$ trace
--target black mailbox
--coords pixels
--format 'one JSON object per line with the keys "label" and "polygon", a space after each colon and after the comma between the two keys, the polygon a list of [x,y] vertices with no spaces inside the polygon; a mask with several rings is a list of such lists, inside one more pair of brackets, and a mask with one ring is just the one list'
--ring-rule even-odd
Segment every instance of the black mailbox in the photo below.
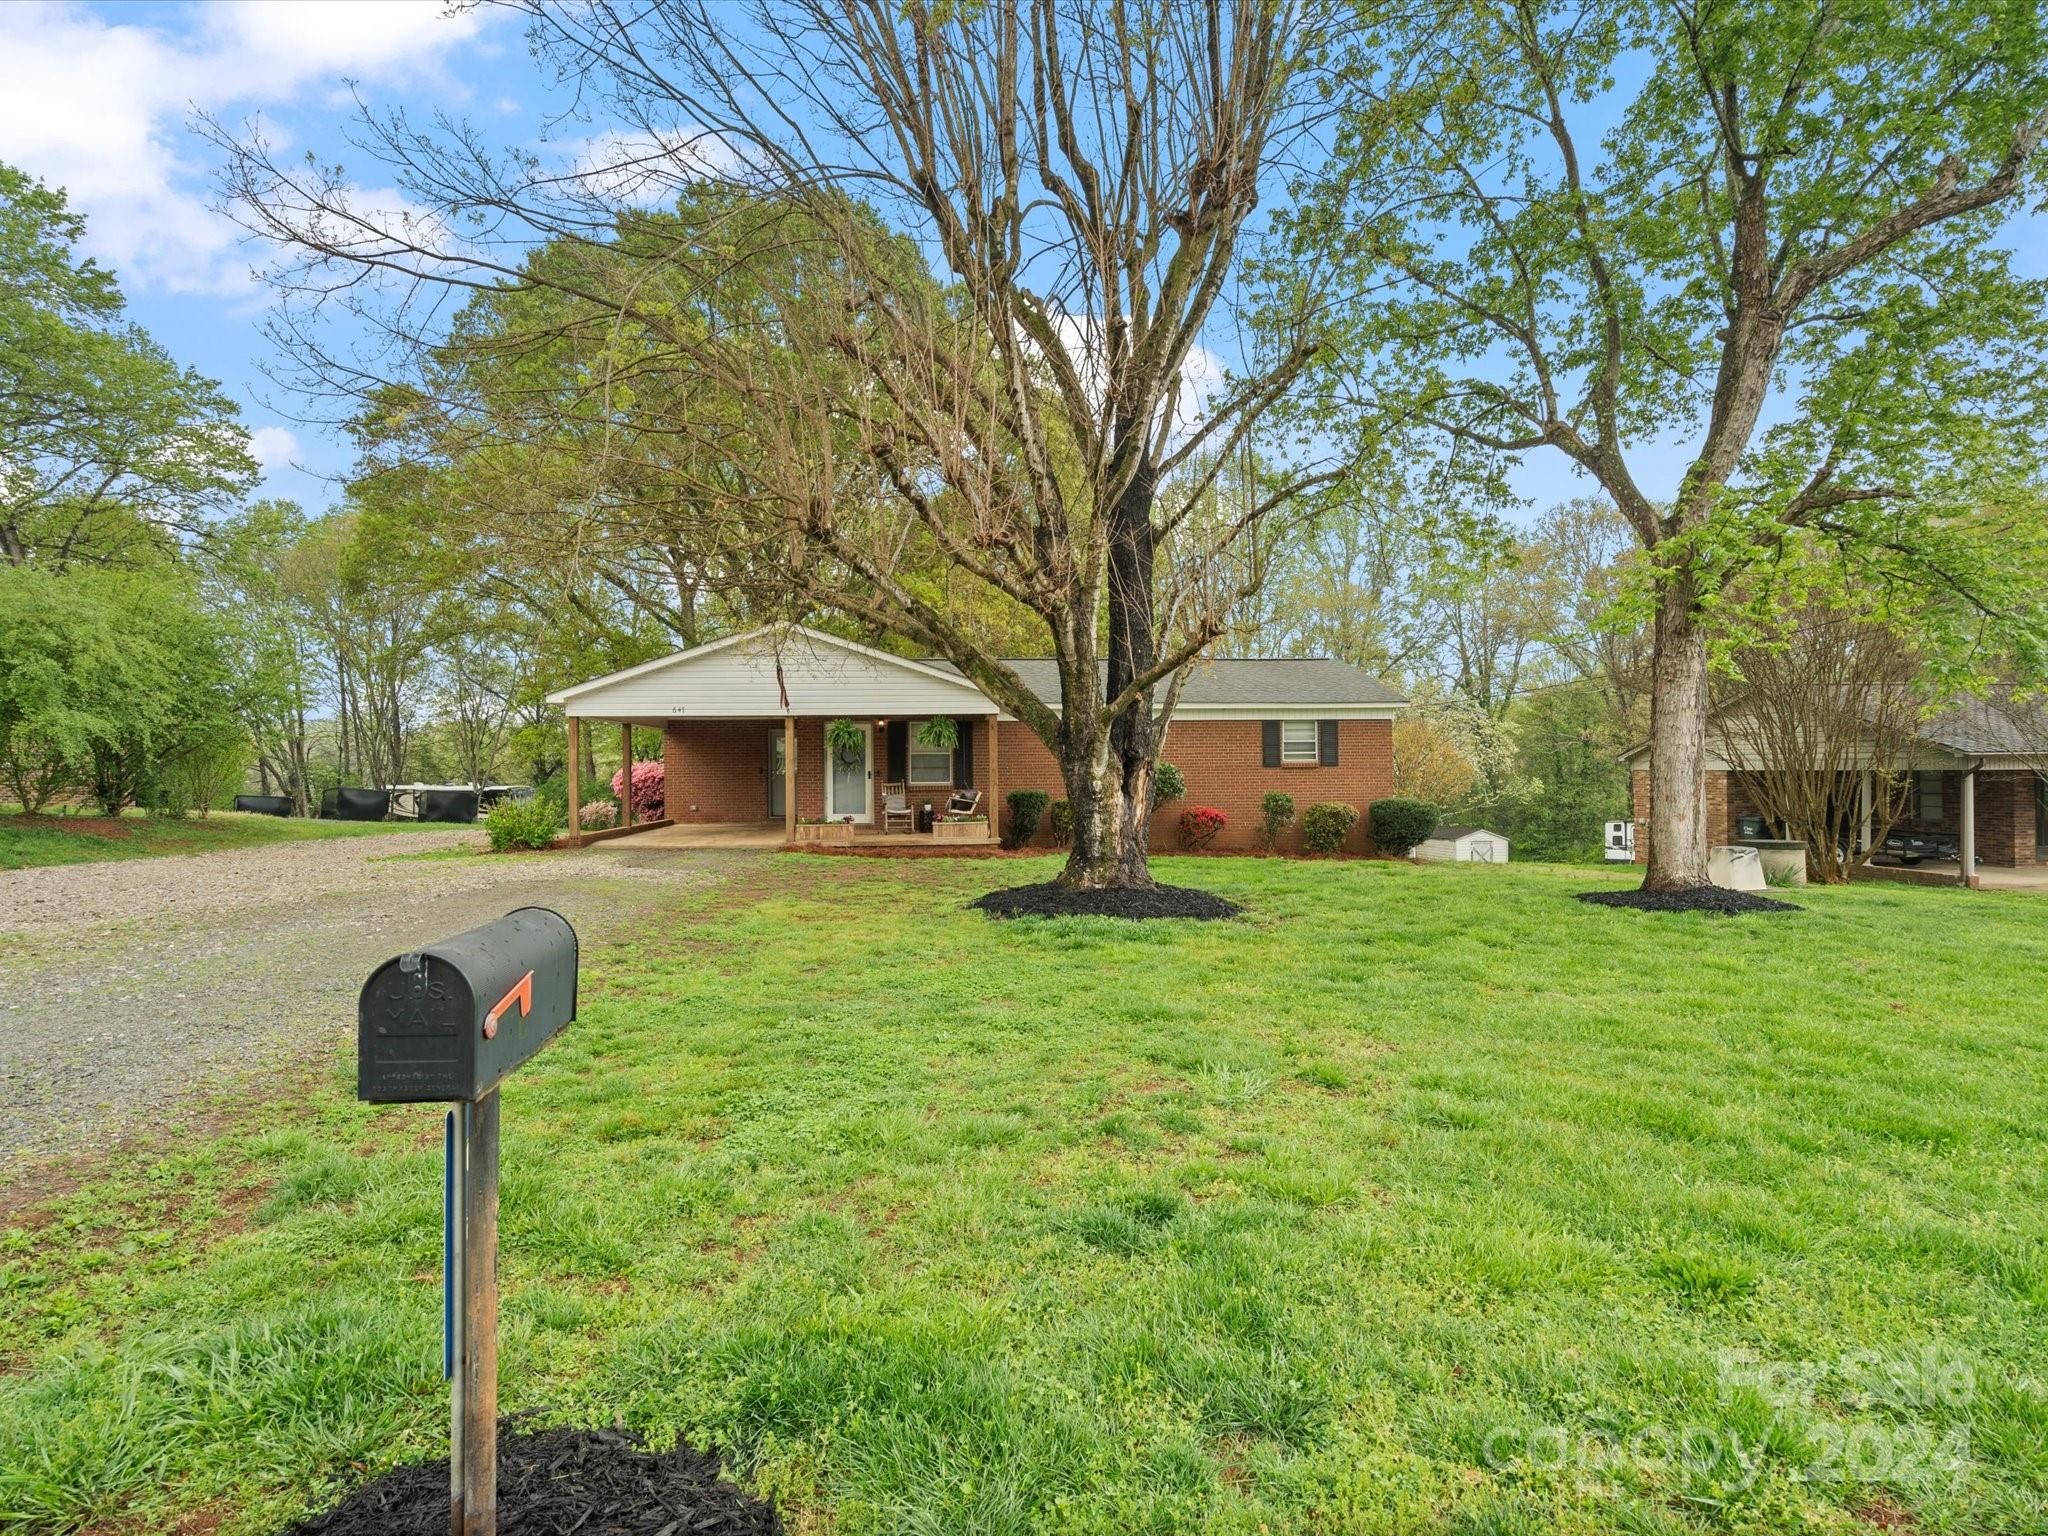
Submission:
{"label": "black mailbox", "polygon": [[572,925],[549,908],[517,908],[499,920],[384,963],[367,979],[359,999],[358,1098],[370,1102],[474,1101],[484,1097],[575,1017],[579,946]]}

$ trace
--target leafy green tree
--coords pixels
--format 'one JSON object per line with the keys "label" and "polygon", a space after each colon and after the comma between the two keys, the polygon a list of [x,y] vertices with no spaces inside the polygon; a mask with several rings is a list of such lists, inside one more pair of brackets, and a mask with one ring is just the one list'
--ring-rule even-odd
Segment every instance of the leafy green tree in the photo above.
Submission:
{"label": "leafy green tree", "polygon": [[0,163],[0,467],[0,561],[16,565],[35,560],[61,568],[80,563],[136,563],[162,558],[173,534],[190,531],[249,489],[256,472],[235,408],[214,382],[177,364],[139,328],[122,322],[123,302],[112,274],[77,253],[85,220],[68,208],[62,193]]}
{"label": "leafy green tree", "polygon": [[[2042,182],[2048,114],[2048,30],[2035,0],[1759,0],[1464,0],[1400,10],[1360,0],[1360,24],[1340,69],[1338,154],[1294,226],[1300,250],[1347,259],[1359,294],[1327,379],[1329,399],[1437,437],[1472,486],[1498,490],[1503,463],[1539,450],[1561,454],[1614,502],[1645,552],[1634,613],[1652,629],[1650,888],[1705,884],[1704,739],[1711,648],[1743,628],[1737,594],[1763,602],[1771,561],[1789,535],[1806,534],[1864,581],[1946,587],[1965,595],[1930,646],[1960,668],[1992,648],[2039,666],[2048,629],[2034,509],[2017,492],[2036,471],[2048,406],[2043,283],[2020,277],[1996,239],[2002,215]],[[1668,498],[1641,479],[1646,451],[1681,444],[1685,468]]]}
{"label": "leafy green tree", "polygon": [[97,747],[116,740],[135,699],[148,690],[150,656],[127,611],[93,580],[65,579],[46,569],[0,564],[0,776],[24,812],[33,813],[82,783]]}
{"label": "leafy green tree", "polygon": [[319,568],[306,549],[313,523],[294,503],[265,501],[212,526],[198,550],[206,598],[237,677],[237,709],[252,746],[260,783],[292,797],[297,815],[309,814],[312,790],[312,722],[332,674],[315,624],[312,586]]}
{"label": "leafy green tree", "polygon": [[64,584],[100,589],[116,621],[115,632],[130,658],[126,690],[110,728],[92,736],[86,781],[105,814],[117,815],[130,803],[181,811],[190,807],[173,799],[174,783],[211,784],[218,773],[219,759],[240,749],[248,738],[237,715],[237,680],[218,620],[199,600],[192,573],[184,566],[160,566],[138,571],[74,572],[63,578]]}

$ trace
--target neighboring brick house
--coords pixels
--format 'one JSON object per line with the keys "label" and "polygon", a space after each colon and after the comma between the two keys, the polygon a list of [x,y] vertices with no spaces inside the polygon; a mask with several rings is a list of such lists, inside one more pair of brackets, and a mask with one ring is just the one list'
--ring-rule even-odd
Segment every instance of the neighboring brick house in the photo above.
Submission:
{"label": "neighboring brick house", "polygon": [[[1875,774],[1881,772],[1903,776],[1908,798],[1902,824],[1962,837],[1968,818],[1978,864],[2020,868],[2048,861],[2048,709],[1999,688],[1983,699],[1972,699],[1926,719],[1902,761],[1844,776],[1841,793],[1860,807],[1876,802]],[[1743,819],[1762,816],[1745,791],[1742,770],[1760,767],[1742,760],[1740,744],[1717,726],[1710,726],[1703,786],[1709,846],[1741,841]],[[1637,863],[1647,860],[1649,843],[1648,744],[1627,754],[1633,788]],[[1783,836],[1783,829],[1766,827],[1766,836]]]}
{"label": "neighboring brick house", "polygon": [[[945,804],[956,789],[979,789],[995,836],[1007,818],[1007,792],[1032,787],[1057,800],[1066,794],[1054,756],[1025,724],[1010,717],[948,662],[900,657],[817,631],[796,627],[730,637],[552,694],[576,731],[598,721],[663,730],[667,821],[730,824],[841,820],[880,831],[883,787],[898,786],[914,807]],[[1263,795],[1277,789],[1293,795],[1298,811],[1317,801],[1343,801],[1361,813],[1352,846],[1365,849],[1364,810],[1392,792],[1392,721],[1406,700],[1366,673],[1329,659],[1203,659],[1188,675],[1161,755],[1183,771],[1186,802],[1164,805],[1153,819],[1153,846],[1172,847],[1179,812],[1189,805],[1215,806],[1228,818],[1217,848],[1254,847]],[[1008,662],[1028,688],[1057,710],[1059,681],[1052,661],[1026,658]],[[918,724],[940,714],[952,720],[960,740],[952,750],[926,748],[918,739]],[[859,751],[827,753],[825,727],[835,717],[853,720],[865,742]]]}

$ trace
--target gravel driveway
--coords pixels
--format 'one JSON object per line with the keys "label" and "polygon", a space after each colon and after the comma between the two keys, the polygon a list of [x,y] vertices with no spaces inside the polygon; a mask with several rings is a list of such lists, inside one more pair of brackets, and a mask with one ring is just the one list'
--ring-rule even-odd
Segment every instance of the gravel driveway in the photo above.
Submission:
{"label": "gravel driveway", "polygon": [[317,841],[197,855],[0,872],[0,1185],[23,1158],[116,1139],[148,1112],[238,1073],[331,1050],[353,1032],[357,991],[371,967],[395,952],[466,929],[520,905],[548,905],[564,913],[586,941],[675,893],[719,878],[748,855],[615,850],[518,857],[405,857],[481,843],[477,833],[461,829]]}

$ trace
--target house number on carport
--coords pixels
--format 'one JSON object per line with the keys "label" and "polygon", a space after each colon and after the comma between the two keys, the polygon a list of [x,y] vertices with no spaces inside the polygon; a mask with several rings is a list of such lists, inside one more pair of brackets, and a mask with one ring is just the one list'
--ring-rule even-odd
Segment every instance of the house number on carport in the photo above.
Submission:
{"label": "house number on carport", "polygon": [[497,1273],[499,1084],[576,1017],[578,945],[574,930],[560,915],[544,908],[522,908],[491,924],[389,960],[372,973],[361,991],[358,1018],[358,1099],[369,1102],[455,1102],[448,1118],[444,1212],[444,1368],[451,1381],[451,1536],[496,1536]]}

